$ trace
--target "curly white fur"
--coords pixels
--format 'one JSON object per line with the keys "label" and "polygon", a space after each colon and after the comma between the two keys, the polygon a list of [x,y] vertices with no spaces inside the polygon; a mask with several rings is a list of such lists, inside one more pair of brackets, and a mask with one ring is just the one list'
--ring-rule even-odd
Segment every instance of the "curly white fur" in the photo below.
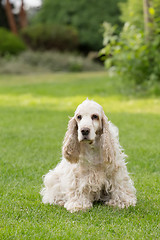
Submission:
{"label": "curly white fur", "polygon": [[118,128],[109,121],[105,115],[101,106],[95,102],[87,99],[80,105],[78,107],[73,118],[69,122],[63,145],[62,154],[62,161],[57,165],[55,169],[49,171],[49,173],[44,176],[44,187],[41,192],[44,203],[57,204],[64,207],[71,212],[88,209],[92,207],[94,201],[103,201],[106,205],[113,206],[117,206],[120,208],[129,207],[130,205],[135,206],[136,200],[135,189],[127,171],[125,160],[126,155],[124,153],[119,143],[118,132]]}

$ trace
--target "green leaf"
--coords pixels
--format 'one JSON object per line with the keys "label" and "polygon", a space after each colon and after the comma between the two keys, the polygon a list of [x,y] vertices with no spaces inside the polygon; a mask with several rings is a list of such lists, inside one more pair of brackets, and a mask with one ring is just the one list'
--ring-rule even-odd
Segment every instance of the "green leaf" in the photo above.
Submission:
{"label": "green leaf", "polygon": [[155,11],[154,8],[150,7],[149,10],[150,15],[153,15],[151,16],[155,15]]}

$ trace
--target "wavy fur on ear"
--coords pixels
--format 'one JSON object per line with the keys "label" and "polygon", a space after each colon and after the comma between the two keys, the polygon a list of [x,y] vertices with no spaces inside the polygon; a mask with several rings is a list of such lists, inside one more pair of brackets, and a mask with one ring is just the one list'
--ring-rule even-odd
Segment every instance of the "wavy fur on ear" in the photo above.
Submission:
{"label": "wavy fur on ear", "polygon": [[78,162],[79,158],[80,148],[78,140],[77,125],[75,118],[73,118],[75,117],[71,118],[68,124],[68,128],[66,133],[65,136],[63,144],[62,155],[63,153],[64,158],[66,158],[69,162],[74,163]]}
{"label": "wavy fur on ear", "polygon": [[101,136],[101,145],[102,151],[104,162],[108,162],[110,163],[114,161],[115,160],[115,156],[116,152],[115,151],[114,142],[112,138],[111,132],[109,130],[109,126],[108,119],[104,113],[103,111],[102,124],[103,132]]}

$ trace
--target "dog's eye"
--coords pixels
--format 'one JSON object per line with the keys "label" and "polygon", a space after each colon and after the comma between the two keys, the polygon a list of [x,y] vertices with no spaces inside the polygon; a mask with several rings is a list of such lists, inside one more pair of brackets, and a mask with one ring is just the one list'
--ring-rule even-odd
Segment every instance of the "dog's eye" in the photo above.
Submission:
{"label": "dog's eye", "polygon": [[96,119],[97,121],[99,119],[98,115],[94,114],[92,116],[92,120]]}
{"label": "dog's eye", "polygon": [[80,116],[79,114],[77,117],[78,120],[81,120],[82,118],[81,114]]}

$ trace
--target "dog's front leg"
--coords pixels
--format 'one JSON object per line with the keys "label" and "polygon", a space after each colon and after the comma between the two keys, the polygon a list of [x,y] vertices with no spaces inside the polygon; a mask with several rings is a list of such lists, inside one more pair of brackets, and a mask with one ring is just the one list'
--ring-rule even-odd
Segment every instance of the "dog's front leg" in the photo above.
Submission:
{"label": "dog's front leg", "polygon": [[113,176],[113,177],[111,181],[110,198],[105,204],[111,206],[117,206],[120,208],[127,208],[130,206],[135,206],[136,204],[136,191],[134,187],[133,183],[129,176],[127,171],[126,168],[121,168],[123,169],[119,169]]}
{"label": "dog's front leg", "polygon": [[74,193],[72,194],[70,194],[70,196],[64,206],[68,211],[73,212],[82,211],[80,210],[85,211],[89,209],[93,206],[92,202],[84,195],[82,193],[82,195]]}

